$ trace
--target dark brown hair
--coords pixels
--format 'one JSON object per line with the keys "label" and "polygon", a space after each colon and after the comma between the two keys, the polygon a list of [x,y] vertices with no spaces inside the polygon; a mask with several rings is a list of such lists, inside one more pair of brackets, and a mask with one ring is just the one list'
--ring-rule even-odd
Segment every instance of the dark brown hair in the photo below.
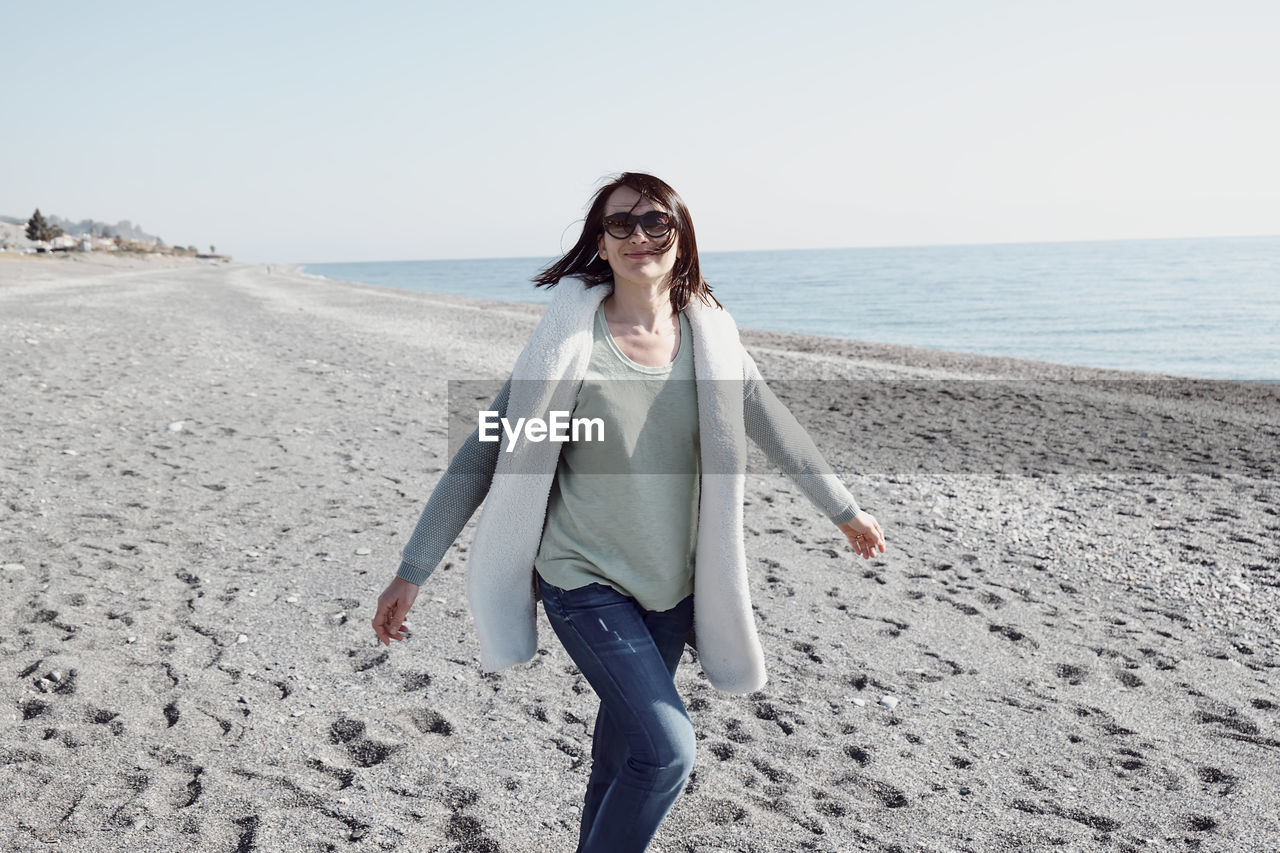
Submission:
{"label": "dark brown hair", "polygon": [[709,306],[722,307],[701,274],[694,229],[690,213],[678,193],[662,180],[651,175],[635,172],[624,172],[605,183],[593,196],[578,240],[570,250],[533,279],[535,286],[553,287],[564,277],[577,278],[589,287],[610,283],[613,278],[613,272],[607,261],[598,256],[598,238],[603,232],[604,209],[610,193],[621,187],[627,187],[669,212],[675,227],[659,246],[664,252],[676,239],[678,256],[667,283],[673,311],[682,311],[696,297]]}

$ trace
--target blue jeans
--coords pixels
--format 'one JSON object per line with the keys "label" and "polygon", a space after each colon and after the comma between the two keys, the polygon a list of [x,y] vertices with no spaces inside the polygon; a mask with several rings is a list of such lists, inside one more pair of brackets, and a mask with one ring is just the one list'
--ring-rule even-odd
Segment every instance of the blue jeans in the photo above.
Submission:
{"label": "blue jeans", "polygon": [[592,763],[581,820],[578,853],[626,853],[644,850],[686,783],[694,764],[695,738],[692,725],[673,680],[693,618],[693,595],[688,596],[670,611],[647,611],[633,599],[597,582],[574,590],[562,590],[537,576],[547,619],[568,653],[601,699],[593,734]]}

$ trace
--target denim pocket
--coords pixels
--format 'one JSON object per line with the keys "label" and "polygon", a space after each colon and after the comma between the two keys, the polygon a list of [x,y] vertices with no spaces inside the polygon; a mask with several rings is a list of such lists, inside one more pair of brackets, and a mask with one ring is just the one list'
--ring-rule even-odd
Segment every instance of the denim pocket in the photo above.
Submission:
{"label": "denim pocket", "polygon": [[562,590],[562,599],[566,605],[575,609],[587,609],[597,607],[631,603],[633,599],[608,585],[596,582],[592,582],[584,586],[569,590]]}
{"label": "denim pocket", "polygon": [[566,590],[555,586],[539,576],[539,581],[542,586],[544,608],[549,598],[558,611],[565,613],[621,604],[630,603],[632,599],[610,586],[597,582],[593,582],[581,587]]}

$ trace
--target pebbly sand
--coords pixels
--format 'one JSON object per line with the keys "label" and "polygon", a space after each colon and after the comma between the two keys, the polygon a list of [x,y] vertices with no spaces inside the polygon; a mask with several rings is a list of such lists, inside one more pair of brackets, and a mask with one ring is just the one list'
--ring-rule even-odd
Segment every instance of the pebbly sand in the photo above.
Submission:
{"label": "pebbly sand", "polygon": [[[540,615],[540,653],[529,665],[483,674],[463,590],[469,528],[419,595],[407,643],[378,646],[368,622],[433,484],[447,463],[446,380],[504,377],[541,309],[308,279],[285,267],[67,258],[0,260],[3,414],[0,424],[0,683],[7,711],[0,724],[0,848],[7,850],[572,851],[596,700]],[[787,480],[758,461],[748,479],[747,551],[770,681],[761,693],[733,697],[711,689],[689,650],[677,680],[700,738],[695,774],[650,848],[655,851],[1259,850],[1280,848],[1280,548],[1280,387],[1176,380],[794,335],[744,332],[744,343],[864,506],[881,520],[892,550],[864,564]]]}

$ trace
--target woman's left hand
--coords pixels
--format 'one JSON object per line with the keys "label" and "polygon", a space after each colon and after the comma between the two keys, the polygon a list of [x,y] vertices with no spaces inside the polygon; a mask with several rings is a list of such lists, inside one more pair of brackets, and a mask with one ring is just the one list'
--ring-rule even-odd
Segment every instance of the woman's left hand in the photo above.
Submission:
{"label": "woman's left hand", "polygon": [[839,525],[839,529],[843,532],[853,549],[859,556],[869,559],[877,556],[877,551],[882,554],[886,549],[885,539],[879,524],[874,517],[860,510],[857,515],[850,521]]}

